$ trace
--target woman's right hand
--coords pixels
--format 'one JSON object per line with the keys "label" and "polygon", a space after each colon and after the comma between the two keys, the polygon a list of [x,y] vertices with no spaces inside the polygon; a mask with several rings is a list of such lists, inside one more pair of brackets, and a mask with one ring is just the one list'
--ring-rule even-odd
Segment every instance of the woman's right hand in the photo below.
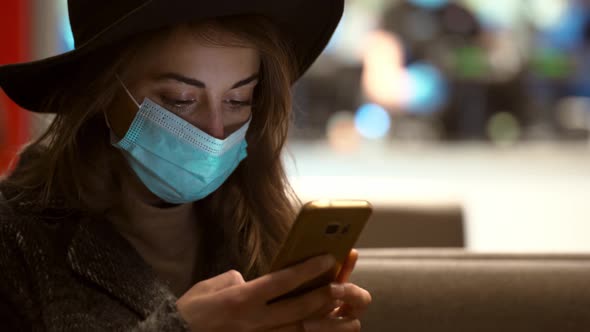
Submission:
{"label": "woman's right hand", "polygon": [[[285,332],[306,332],[304,320],[316,318],[319,313],[329,312],[337,307],[345,292],[342,285],[332,284],[309,292],[300,296],[284,300],[271,304],[266,304],[270,300],[289,292],[305,282],[314,278],[333,267],[335,261],[331,256],[325,255],[310,259],[302,263],[286,269],[265,275],[246,283],[238,271],[230,271],[210,279],[198,283],[177,300],[176,304],[179,312],[193,331],[206,332],[260,332],[264,331]],[[360,325],[357,319],[335,319],[328,331],[359,331]]]}

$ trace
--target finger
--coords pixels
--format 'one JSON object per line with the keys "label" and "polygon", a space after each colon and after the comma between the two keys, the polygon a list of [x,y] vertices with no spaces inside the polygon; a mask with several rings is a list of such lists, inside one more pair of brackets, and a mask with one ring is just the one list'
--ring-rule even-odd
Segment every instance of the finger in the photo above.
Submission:
{"label": "finger", "polygon": [[364,313],[372,301],[372,297],[368,291],[353,284],[349,283],[344,285],[345,289],[345,294],[342,300],[344,303],[335,314],[338,317],[344,317],[348,318],[359,319]]}
{"label": "finger", "polygon": [[313,320],[307,320],[303,322],[304,330],[306,332],[320,332],[324,331],[337,332],[356,332],[360,331],[361,327],[361,322],[357,319],[348,319],[326,318],[327,319]]}
{"label": "finger", "polygon": [[216,292],[229,287],[246,283],[245,282],[244,279],[240,272],[235,270],[231,270],[224,273],[196,284],[193,288],[198,289],[199,293],[203,293]]}
{"label": "finger", "polygon": [[335,259],[330,255],[322,255],[310,259],[304,262],[282,270],[265,275],[249,282],[247,291],[262,297],[265,302],[285,294],[295,289],[299,286],[310,280],[335,267]]}
{"label": "finger", "polygon": [[356,249],[352,249],[344,263],[338,276],[337,277],[336,281],[340,283],[344,283],[348,282],[350,276],[355,266],[358,259],[358,252]]}
{"label": "finger", "polygon": [[[277,326],[289,324],[315,316],[319,319],[318,313],[321,311],[326,311],[329,313],[336,308],[334,301],[344,296],[345,290],[343,285],[339,284],[332,284],[309,292],[297,297],[289,298],[269,305],[269,309],[268,314],[265,318],[265,326]],[[326,310],[329,305],[332,310]]]}
{"label": "finger", "polygon": [[315,318],[317,319],[324,318],[330,315],[333,317],[337,317],[335,314],[340,307],[344,305],[344,302],[341,300],[334,300],[318,311],[318,313],[307,318],[311,319]]}

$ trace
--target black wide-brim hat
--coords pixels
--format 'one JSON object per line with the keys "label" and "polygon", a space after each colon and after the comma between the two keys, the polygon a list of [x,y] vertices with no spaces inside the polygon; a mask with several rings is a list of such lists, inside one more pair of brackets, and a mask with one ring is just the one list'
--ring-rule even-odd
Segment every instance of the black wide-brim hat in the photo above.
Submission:
{"label": "black wide-brim hat", "polygon": [[72,51],[38,61],[0,66],[0,86],[9,97],[20,106],[26,109],[38,112],[43,100],[50,94],[57,81],[63,79],[72,69],[72,65],[94,51],[140,33],[185,22],[217,17],[252,14],[265,16],[275,23],[291,48],[297,62],[298,74],[295,81],[309,68],[326,46],[343,14],[344,0],[107,0],[68,0],[68,12],[76,46]]}

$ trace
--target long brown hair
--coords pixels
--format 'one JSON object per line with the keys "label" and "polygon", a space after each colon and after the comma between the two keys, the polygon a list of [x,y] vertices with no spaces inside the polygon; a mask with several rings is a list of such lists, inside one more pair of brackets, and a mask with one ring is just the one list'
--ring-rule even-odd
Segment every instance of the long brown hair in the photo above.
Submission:
{"label": "long brown hair", "polygon": [[[201,245],[202,279],[232,268],[241,271],[248,280],[266,271],[274,254],[282,241],[294,216],[294,204],[297,200],[287,181],[281,159],[281,152],[286,139],[291,118],[291,83],[296,74],[294,61],[279,32],[269,20],[255,16],[235,16],[188,24],[194,28],[197,24],[199,33],[210,41],[220,43],[215,37],[214,30],[221,29],[257,48],[261,57],[260,80],[254,94],[253,116],[247,136],[248,156],[224,184],[215,192],[206,198],[195,203],[198,213],[199,222],[204,233]],[[149,42],[171,29],[140,36],[84,60],[93,66],[81,64],[56,86],[42,107],[44,111],[57,114],[53,122],[40,138],[33,142],[29,148],[38,151],[38,156],[20,166],[6,181],[11,187],[18,188],[21,193],[15,200],[35,199],[40,205],[48,205],[57,200],[63,202],[64,206],[96,216],[104,216],[116,203],[121,183],[119,174],[114,165],[121,165],[122,156],[109,143],[109,131],[103,116],[104,110],[111,106],[118,89],[115,75],[124,73],[126,64],[130,63]]]}

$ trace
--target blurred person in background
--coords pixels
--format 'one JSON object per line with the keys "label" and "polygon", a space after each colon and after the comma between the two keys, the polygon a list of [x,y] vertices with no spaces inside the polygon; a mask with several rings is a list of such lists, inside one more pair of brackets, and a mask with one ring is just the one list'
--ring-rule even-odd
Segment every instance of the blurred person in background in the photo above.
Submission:
{"label": "blurred person in background", "polygon": [[[287,182],[280,157],[290,124],[291,85],[308,69],[326,45],[342,15],[343,0],[297,0],[279,4],[274,1],[102,1],[69,0],[68,5],[76,50],[39,61],[0,67],[0,86],[19,106],[38,113],[55,113],[55,119],[45,133],[24,150],[16,168],[0,185],[0,325],[8,330],[110,331],[115,330],[159,331],[359,331],[361,316],[371,301],[370,293],[352,283],[337,283],[268,305],[269,300],[287,292],[335,265],[332,257],[323,256],[275,273],[265,275],[294,218],[296,199]],[[348,276],[357,257],[353,251],[342,273]]]}
{"label": "blurred person in background", "polygon": [[[402,49],[404,67],[432,68],[430,70],[440,73],[440,79],[444,84],[432,85],[437,91],[429,91],[429,86],[427,81],[417,88],[424,93],[429,92],[429,100],[424,96],[424,106],[417,107],[409,103],[403,103],[395,111],[406,116],[413,116],[423,120],[434,119],[440,121],[442,129],[440,139],[457,140],[487,139],[486,125],[495,114],[503,111],[512,113],[518,120],[523,121],[526,104],[522,70],[514,70],[507,74],[505,69],[494,65],[493,57],[503,50],[496,50],[510,41],[502,43],[506,36],[485,30],[473,11],[458,2],[434,1],[402,1],[389,6],[381,17],[380,28],[398,41]],[[438,3],[439,5],[426,6],[427,3]]]}

